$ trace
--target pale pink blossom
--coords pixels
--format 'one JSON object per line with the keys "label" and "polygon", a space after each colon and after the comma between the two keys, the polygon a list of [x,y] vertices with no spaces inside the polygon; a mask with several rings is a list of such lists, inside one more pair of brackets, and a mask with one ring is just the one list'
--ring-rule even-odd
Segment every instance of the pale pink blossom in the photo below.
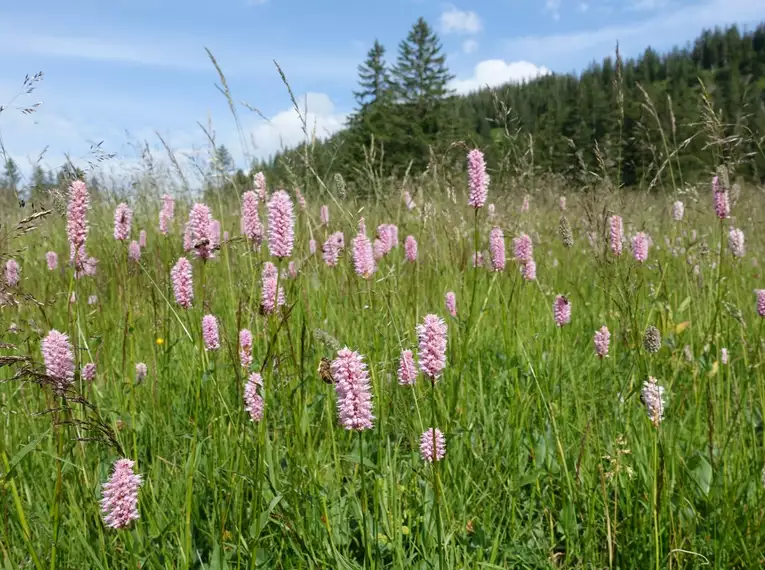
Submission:
{"label": "pale pink blossom", "polygon": [[474,149],[469,152],[467,157],[468,163],[469,198],[468,205],[477,209],[483,207],[486,201],[488,194],[489,177],[486,171],[484,156],[482,152],[478,149]]}
{"label": "pale pink blossom", "polygon": [[126,203],[120,203],[115,210],[114,217],[114,239],[123,241],[129,238],[132,220],[132,211]]}
{"label": "pale pink blossom", "polygon": [[447,325],[441,318],[433,314],[428,314],[424,318],[422,323],[416,327],[419,344],[419,364],[421,371],[435,383],[439,378],[446,366],[447,330]]}
{"label": "pale pink blossom", "polygon": [[338,351],[337,356],[332,362],[330,367],[335,383],[337,398],[337,407],[339,420],[344,429],[360,431],[373,428],[373,416],[371,387],[366,365],[360,354],[346,347]]}
{"label": "pale pink blossom", "polygon": [[127,459],[120,459],[115,462],[112,474],[109,480],[103,485],[102,490],[103,497],[100,501],[104,523],[109,527],[115,529],[122,529],[128,527],[132,521],[139,519],[138,504],[138,493],[143,481],[142,476],[134,473],[134,461]]}
{"label": "pale pink blossom", "polygon": [[398,372],[398,381],[400,385],[411,385],[415,384],[417,376],[417,372],[414,360],[412,350],[402,350],[400,358]]}
{"label": "pale pink blossom", "polygon": [[420,452],[423,459],[430,463],[440,461],[445,457],[446,449],[445,437],[439,428],[429,428],[420,436]]}

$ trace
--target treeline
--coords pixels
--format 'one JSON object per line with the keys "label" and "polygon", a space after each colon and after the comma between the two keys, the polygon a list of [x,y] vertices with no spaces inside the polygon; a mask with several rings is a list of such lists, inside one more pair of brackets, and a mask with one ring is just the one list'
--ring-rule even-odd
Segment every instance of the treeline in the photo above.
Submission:
{"label": "treeline", "polygon": [[708,177],[721,162],[747,180],[765,180],[765,24],[743,34],[736,26],[706,31],[691,44],[661,55],[649,47],[639,58],[622,60],[618,52],[579,74],[551,74],[523,84],[512,84],[456,97],[448,88],[451,76],[438,37],[424,19],[419,19],[399,46],[393,64],[389,61],[385,47],[376,41],[359,67],[358,90],[354,93],[357,105],[344,130],[323,142],[314,142],[276,154],[264,167],[271,179],[294,183],[309,182],[314,172],[326,178],[339,171],[347,179],[368,178],[372,168],[376,175],[420,174],[435,159],[453,165],[465,158],[461,142],[484,149],[494,176],[557,174],[579,183],[605,179],[627,187],[673,188]]}

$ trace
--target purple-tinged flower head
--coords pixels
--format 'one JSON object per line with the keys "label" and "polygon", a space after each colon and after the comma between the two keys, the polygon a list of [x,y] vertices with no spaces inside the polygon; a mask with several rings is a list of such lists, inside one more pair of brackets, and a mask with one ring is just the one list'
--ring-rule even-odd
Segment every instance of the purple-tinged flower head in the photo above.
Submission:
{"label": "purple-tinged flower head", "polygon": [[263,387],[263,381],[261,375],[254,371],[250,376],[244,388],[244,395],[245,409],[249,414],[251,419],[255,424],[262,420],[264,408],[264,400],[261,394]]}
{"label": "purple-tinged flower head", "polygon": [[174,198],[170,195],[166,194],[162,198],[162,205],[159,214],[159,227],[160,231],[163,235],[167,235],[169,232],[169,226],[174,218],[175,204]]}
{"label": "purple-tinged flower head", "polygon": [[183,237],[183,246],[184,252],[192,252],[193,246],[191,235],[191,231],[187,224]]}
{"label": "purple-tinged flower head", "polygon": [[530,208],[530,197],[529,195],[525,195],[523,199],[522,204],[520,210],[521,213],[528,213]]}
{"label": "purple-tinged flower head", "polygon": [[553,304],[553,311],[555,323],[558,327],[562,327],[570,322],[571,316],[571,304],[567,297],[562,295],[557,295]]}
{"label": "purple-tinged flower head", "polygon": [[242,329],[239,334],[239,353],[241,366],[245,368],[249,367],[253,361],[252,351],[253,347],[253,337],[251,331],[247,329]]}
{"label": "purple-tinged flower head", "polygon": [[502,229],[498,227],[494,227],[490,232],[489,241],[489,248],[492,266],[494,271],[499,272],[505,270],[506,261],[504,235]]}
{"label": "purple-tinged flower head", "polygon": [[536,264],[533,258],[521,265],[521,273],[523,278],[527,281],[536,281]]}
{"label": "purple-tinged flower head", "polygon": [[655,427],[658,427],[664,416],[664,410],[665,402],[663,396],[664,392],[664,388],[658,384],[657,379],[650,376],[648,381],[644,383],[641,393],[641,398],[645,406],[649,418],[653,423]]}
{"label": "purple-tinged flower head", "polygon": [[495,204],[491,203],[490,202],[487,209],[489,220],[493,220],[493,219],[495,215]]}
{"label": "purple-tinged flower head", "polygon": [[326,226],[329,224],[329,209],[327,205],[322,205],[320,209],[320,219],[321,225]]}
{"label": "purple-tinged flower head", "polygon": [[613,215],[609,217],[609,238],[610,248],[614,256],[619,256],[622,254],[623,242],[623,222],[621,217],[617,215]]}
{"label": "purple-tinged flower head", "polygon": [[755,291],[756,297],[756,309],[758,316],[765,318],[765,289],[759,289]]}
{"label": "purple-tinged flower head", "polygon": [[489,177],[486,171],[486,167],[483,153],[477,149],[473,149],[467,154],[468,168],[469,196],[468,205],[477,209],[483,207],[486,201],[488,194]]}
{"label": "purple-tinged flower head", "polygon": [[193,276],[191,264],[187,258],[181,256],[171,270],[171,277],[175,298],[178,305],[185,309],[189,309],[192,305],[194,295],[193,286]]}
{"label": "purple-tinged flower head", "polygon": [[412,350],[403,350],[400,356],[398,372],[398,381],[400,385],[413,385],[416,383],[417,375],[417,371],[414,360]]}
{"label": "purple-tinged flower head", "polygon": [[214,315],[208,314],[202,318],[202,335],[206,351],[216,350],[220,348],[218,324],[217,318]]}
{"label": "purple-tinged flower head", "polygon": [[259,218],[258,207],[258,195],[253,191],[246,191],[242,197],[242,214],[241,218],[243,235],[257,247],[261,244],[263,237],[263,227]]}
{"label": "purple-tinged flower head", "polygon": [[383,248],[383,255],[387,254],[394,248],[398,247],[398,227],[393,224],[383,224],[377,227],[377,237],[382,242]]}
{"label": "purple-tinged flower head", "polygon": [[98,301],[98,297],[95,295],[91,295],[88,297],[87,304],[91,306],[97,304]]}
{"label": "purple-tinged flower head", "polygon": [[295,221],[292,202],[288,194],[283,189],[273,194],[267,205],[268,213],[268,243],[270,254],[275,257],[280,258],[286,258],[290,256],[292,252],[294,243],[294,225]]}
{"label": "purple-tinged flower head", "polygon": [[610,337],[610,331],[604,324],[594,335],[594,344],[596,355],[601,359],[607,356],[609,351]]}
{"label": "purple-tinged flower head", "polygon": [[415,202],[414,202],[410,193],[408,190],[404,190],[403,195],[402,195],[404,203],[408,210],[413,210],[416,206]]}
{"label": "purple-tinged flower head", "polygon": [[632,250],[634,259],[640,263],[644,263],[648,259],[649,240],[648,236],[643,232],[638,232],[632,239]]}
{"label": "purple-tinged flower head", "polygon": [[288,275],[293,279],[297,278],[298,274],[298,271],[297,266],[295,261],[290,261],[287,268],[288,272]]}
{"label": "purple-tinged flower head", "polygon": [[114,239],[123,241],[129,238],[131,229],[132,217],[132,211],[126,203],[120,203],[115,210],[114,217]]}
{"label": "purple-tinged flower head", "polygon": [[434,383],[438,380],[446,366],[447,330],[447,325],[444,320],[434,314],[428,314],[424,318],[422,323],[416,327],[419,344],[419,365],[422,372]]}
{"label": "purple-tinged flower head", "polygon": [[305,211],[307,208],[307,204],[305,198],[301,192],[299,188],[295,187],[294,192],[295,190],[296,200],[301,211]]}
{"label": "purple-tinged flower head", "polygon": [[533,246],[531,238],[526,234],[522,234],[513,240],[514,256],[515,260],[523,264],[525,264],[533,258]]}
{"label": "purple-tinged flower head", "polygon": [[54,390],[61,395],[67,388],[71,386],[74,380],[75,365],[72,346],[67,335],[56,330],[52,329],[41,342],[41,349],[46,370],[46,375],[52,379],[55,383]]}
{"label": "purple-tinged flower head", "polygon": [[346,347],[338,351],[336,358],[332,361],[330,368],[335,384],[337,399],[337,410],[340,423],[347,430],[353,430],[360,431],[373,428],[373,420],[372,397],[370,383],[366,365],[360,354]]}
{"label": "purple-tinged flower head", "polygon": [[309,254],[314,256],[317,250],[317,243],[315,239],[310,239],[309,242]]}
{"label": "purple-tinged flower head", "polygon": [[112,475],[102,488],[103,497],[100,501],[104,523],[109,527],[115,529],[127,528],[131,522],[140,518],[138,510],[138,493],[143,481],[141,475],[134,473],[134,461],[127,459],[118,459],[114,465]]}
{"label": "purple-tinged flower head", "polygon": [[363,218],[359,221],[359,231],[352,241],[354,267],[357,274],[366,279],[370,278],[376,270],[376,266],[374,258],[374,253],[372,243],[366,235],[366,228]]}
{"label": "purple-tinged flower head", "polygon": [[263,172],[257,172],[254,177],[254,191],[261,201],[265,203],[267,202],[267,192],[266,181],[265,176]]}
{"label": "purple-tinged flower head", "polygon": [[566,205],[567,201],[566,196],[560,196],[559,199],[559,208],[562,212],[566,210]]}
{"label": "purple-tinged flower head", "polygon": [[20,267],[18,263],[15,259],[11,258],[6,261],[5,268],[5,278],[6,282],[9,287],[16,287],[20,280]]}
{"label": "purple-tinged flower head", "polygon": [[730,200],[728,190],[721,185],[718,176],[715,176],[712,183],[714,200],[715,213],[719,219],[727,219],[730,214]]}
{"label": "purple-tinged flower head", "polygon": [[479,251],[475,251],[472,257],[472,266],[475,268],[479,267],[484,264],[483,263],[484,259],[483,258],[483,253]]}
{"label": "purple-tinged flower head", "polygon": [[84,247],[82,247],[76,257],[75,262],[75,278],[78,279],[84,276],[95,276],[96,274],[98,260],[95,258],[88,255]]}
{"label": "purple-tinged flower head", "polygon": [[140,230],[138,243],[141,248],[146,248],[147,244],[147,234],[145,230]]}
{"label": "purple-tinged flower head", "polygon": [[344,248],[344,237],[343,233],[338,231],[329,236],[322,246],[323,258],[328,267],[332,267],[336,266],[339,259],[340,254]]}
{"label": "purple-tinged flower head", "polygon": [[417,260],[418,250],[418,244],[414,236],[410,235],[406,237],[404,246],[406,259],[413,264]]}
{"label": "purple-tinged flower head", "polygon": [[445,437],[439,428],[430,428],[422,433],[420,439],[420,454],[425,461],[431,463],[440,461],[445,457],[446,451]]}
{"label": "purple-tinged flower head", "polygon": [[457,318],[457,309],[456,296],[453,291],[448,291],[445,296],[445,307],[448,313],[453,317]]}
{"label": "purple-tinged flower head", "polygon": [[385,253],[385,244],[379,238],[375,238],[373,245],[373,257],[375,261],[378,261],[384,257]]}
{"label": "purple-tinged flower head", "polygon": [[[203,260],[213,259],[214,255],[214,250],[211,237],[212,233],[212,219],[210,208],[206,205],[202,203],[195,203],[191,209],[187,225],[188,243],[186,242],[186,238],[184,235],[184,250],[189,251],[194,250],[195,254]],[[187,244],[190,248],[186,249]]]}
{"label": "purple-tinged flower head", "polygon": [[139,262],[141,257],[141,250],[140,246],[138,242],[132,239],[128,247],[128,259],[133,262]]}
{"label": "purple-tinged flower head", "polygon": [[58,257],[57,253],[53,251],[46,252],[46,259],[48,270],[53,271],[58,268]]}
{"label": "purple-tinged flower head", "polygon": [[728,350],[727,348],[721,348],[721,353],[720,360],[723,365],[727,365],[729,361],[729,357]]}
{"label": "purple-tinged flower head", "polygon": [[138,362],[135,367],[135,379],[136,383],[140,383],[147,377],[148,373],[148,366],[143,362]]}
{"label": "purple-tinged flower head", "polygon": [[265,262],[263,268],[262,275],[261,306],[264,314],[269,315],[273,313],[280,307],[286,304],[284,288],[279,285],[277,295],[278,275],[277,269],[272,262]]}
{"label": "purple-tinged flower head", "polygon": [[88,363],[82,367],[81,371],[81,375],[82,379],[86,381],[91,382],[95,379],[96,373],[96,367],[95,363]]}
{"label": "purple-tinged flower head", "polygon": [[732,227],[729,229],[729,237],[728,244],[731,252],[734,257],[743,257],[745,253],[745,245],[744,234],[742,230]]}
{"label": "purple-tinged flower head", "polygon": [[80,180],[76,180],[71,183],[69,189],[69,200],[67,208],[67,233],[69,242],[75,252],[84,246],[88,233],[87,213],[90,207],[88,190],[84,182]]}
{"label": "purple-tinged flower head", "polygon": [[672,212],[672,219],[678,222],[683,220],[684,214],[684,203],[678,200],[673,203]]}

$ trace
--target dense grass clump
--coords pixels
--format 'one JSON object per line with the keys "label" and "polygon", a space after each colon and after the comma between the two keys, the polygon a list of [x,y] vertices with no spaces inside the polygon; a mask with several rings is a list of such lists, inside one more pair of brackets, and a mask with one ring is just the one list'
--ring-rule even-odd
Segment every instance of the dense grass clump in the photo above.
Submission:
{"label": "dense grass clump", "polygon": [[[304,198],[268,187],[268,207],[258,192],[246,195],[245,207],[222,199],[204,205],[137,195],[123,205],[103,194],[89,196],[88,228],[70,217],[84,208],[83,188],[75,183],[68,225],[65,212],[4,209],[2,261],[16,260],[18,283],[3,276],[0,288],[0,510],[0,548],[5,568],[694,568],[756,568],[765,564],[763,316],[754,290],[764,289],[763,191],[746,187],[730,201],[730,217],[717,218],[711,185],[675,195],[633,194],[605,190],[567,195],[489,187],[487,199],[474,188],[471,208],[465,179],[442,193],[435,184],[368,202],[344,200],[322,187]],[[71,387],[49,375],[41,342],[52,329],[68,336],[76,369]],[[112,514],[133,493],[138,493],[138,519]],[[109,478],[110,520],[102,514],[103,485]],[[730,245],[730,227],[743,231]],[[445,364],[441,336],[446,328]]]}

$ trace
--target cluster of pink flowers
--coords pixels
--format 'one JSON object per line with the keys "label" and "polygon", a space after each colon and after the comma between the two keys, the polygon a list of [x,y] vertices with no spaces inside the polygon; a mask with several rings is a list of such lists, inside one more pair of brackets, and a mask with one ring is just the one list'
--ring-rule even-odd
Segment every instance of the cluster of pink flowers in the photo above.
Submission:
{"label": "cluster of pink flowers", "polygon": [[758,316],[765,318],[765,289],[760,289],[755,291],[756,297],[756,308]]}
{"label": "cluster of pink flowers", "polygon": [[446,366],[447,330],[447,326],[444,320],[434,314],[428,314],[424,318],[422,323],[418,325],[416,329],[419,343],[419,365],[422,372],[431,379],[433,383],[437,382]]}
{"label": "cluster of pink flowers", "polygon": [[366,229],[363,218],[359,221],[359,231],[352,241],[354,267],[357,274],[366,279],[370,278],[376,270],[376,266],[374,258],[373,246],[366,234]]}
{"label": "cluster of pink flowers", "polygon": [[208,314],[202,318],[202,333],[205,349],[206,351],[216,350],[220,348],[219,332],[217,319],[214,315]]}
{"label": "cluster of pink flowers", "polygon": [[143,362],[138,362],[135,367],[135,371],[136,383],[140,383],[147,377],[148,373],[148,366]]}
{"label": "cluster of pink flowers", "polygon": [[536,264],[533,258],[526,263],[521,265],[521,273],[523,278],[528,281],[536,281]]}
{"label": "cluster of pink flowers", "polygon": [[468,168],[469,198],[468,205],[477,209],[483,207],[486,201],[488,194],[489,177],[486,171],[484,155],[480,150],[474,149],[467,154]]}
{"label": "cluster of pink flowers", "polygon": [[273,194],[267,205],[268,213],[268,244],[271,257],[286,258],[290,256],[292,252],[294,244],[294,225],[295,221],[292,202],[288,194],[283,189]]}
{"label": "cluster of pink flowers", "polygon": [[77,254],[71,253],[71,260],[73,261],[75,272],[75,278],[78,279],[84,276],[92,276],[96,274],[96,271],[98,260],[88,255],[84,246],[82,246]]}
{"label": "cluster of pink flowers", "polygon": [[174,199],[171,195],[165,194],[162,198],[162,205],[159,214],[159,227],[160,231],[163,235],[167,235],[169,232],[169,227],[174,217],[175,203]]}
{"label": "cluster of pink flowers", "polygon": [[109,527],[115,529],[126,528],[133,521],[139,519],[138,504],[138,493],[143,481],[141,475],[134,473],[134,461],[127,459],[120,459],[115,462],[111,477],[103,486],[102,490],[103,496],[101,504],[104,523]]}
{"label": "cluster of pink flowers", "polygon": [[264,400],[261,392],[263,388],[263,379],[259,373],[253,372],[249,377],[248,381],[245,386],[244,391],[245,410],[249,413],[252,422],[258,423],[262,420],[264,409]]}
{"label": "cluster of pink flowers", "polygon": [[610,248],[614,256],[619,256],[622,254],[623,244],[623,222],[621,217],[617,215],[613,215],[609,217],[609,236]]}
{"label": "cluster of pink flowers", "polygon": [[632,238],[632,250],[634,259],[640,263],[644,263],[648,259],[649,240],[648,236],[643,232],[639,232]]}
{"label": "cluster of pink flowers", "polygon": [[482,266],[484,260],[483,253],[479,251],[475,251],[472,257],[472,265],[474,268]]}
{"label": "cluster of pink flowers", "polygon": [[214,250],[219,249],[221,242],[221,225],[219,221],[215,219],[211,219],[209,229],[209,235],[210,247]]}
{"label": "cluster of pink flowers", "polygon": [[325,226],[329,225],[329,209],[327,205],[322,205],[320,209],[320,221],[321,225]]}
{"label": "cluster of pink flowers", "polygon": [[731,252],[734,257],[743,257],[745,253],[745,243],[744,234],[742,230],[732,227],[729,229],[729,237],[728,244]]}
{"label": "cluster of pink flowers", "polygon": [[138,243],[141,248],[146,248],[147,244],[147,232],[144,230],[140,230]]}
{"label": "cluster of pink flowers", "polygon": [[453,317],[457,317],[457,313],[456,296],[453,291],[450,291],[445,294],[445,307],[448,313]]}
{"label": "cluster of pink flowers", "polygon": [[530,281],[536,280],[536,264],[533,255],[533,245],[531,237],[525,233],[513,239],[513,250],[514,258],[520,265],[521,274],[525,280]]}
{"label": "cluster of pink flowers", "polygon": [[126,203],[120,203],[115,210],[114,217],[114,239],[123,241],[129,238],[131,229],[132,217],[132,211]]}
{"label": "cluster of pink flowers", "polygon": [[132,239],[128,247],[128,259],[131,261],[136,262],[140,261],[141,255],[141,250],[140,246],[138,242]]}
{"label": "cluster of pink flowers", "polygon": [[495,272],[504,271],[506,263],[504,235],[500,227],[495,227],[490,231],[489,242],[489,248],[492,266]]}
{"label": "cluster of pink flowers", "polygon": [[730,200],[728,190],[724,187],[721,184],[718,176],[714,176],[712,183],[715,212],[719,219],[727,219],[730,215]]}
{"label": "cluster of pink flowers", "polygon": [[18,263],[15,259],[11,258],[6,261],[5,268],[5,281],[9,287],[16,287],[20,280],[20,267]]}
{"label": "cluster of pink flowers", "polygon": [[649,377],[649,381],[645,382],[641,394],[641,398],[646,408],[648,416],[657,428],[664,416],[664,408],[665,404],[663,396],[664,392],[664,388],[658,384],[657,380],[653,377]]}
{"label": "cluster of pink flowers", "polygon": [[265,261],[262,272],[262,280],[261,303],[264,313],[268,315],[274,313],[277,309],[285,304],[285,295],[283,287],[278,286],[278,295],[277,292],[278,272],[273,263]]}
{"label": "cluster of pink flowers", "polygon": [[253,337],[251,331],[247,329],[242,329],[239,334],[239,353],[241,366],[245,368],[249,367],[253,361],[252,351],[253,347]]}
{"label": "cluster of pink flowers", "polygon": [[55,384],[54,389],[57,393],[61,394],[69,387],[73,384],[75,368],[73,349],[71,344],[67,335],[52,328],[41,343],[41,349],[46,370],[46,375],[52,379]]}
{"label": "cluster of pink flowers", "polygon": [[195,254],[203,260],[208,260],[214,258],[214,253],[211,223],[212,219],[210,208],[206,205],[202,203],[196,203],[192,206],[189,216],[184,237],[184,250],[189,251],[194,250]]}
{"label": "cluster of pink flowers", "polygon": [[594,343],[596,355],[601,359],[607,356],[609,351],[610,337],[610,331],[605,325],[595,332],[594,339]]}
{"label": "cluster of pink flowers", "polygon": [[332,267],[336,266],[340,255],[344,248],[344,236],[342,232],[338,231],[328,236],[322,247],[323,258],[328,267]]}
{"label": "cluster of pink flowers", "polygon": [[339,421],[345,429],[360,431],[373,428],[373,420],[372,397],[370,383],[366,366],[360,354],[346,347],[338,351],[337,356],[331,363],[330,368],[335,383]]}
{"label": "cluster of pink flowers", "polygon": [[377,229],[377,238],[381,243],[381,251],[384,256],[399,245],[398,238],[398,227],[394,224],[380,224]]}
{"label": "cluster of pink flowers", "polygon": [[193,276],[191,264],[187,258],[181,256],[171,270],[171,277],[175,298],[178,305],[185,309],[191,308],[194,294],[193,291]]}
{"label": "cluster of pink flowers", "polygon": [[256,194],[263,203],[267,202],[267,191],[265,175],[261,172],[257,172],[254,177],[254,183],[253,181],[254,190]]}
{"label": "cluster of pink flowers", "polygon": [[400,358],[398,372],[398,381],[400,385],[411,385],[415,384],[417,376],[417,372],[414,361],[412,350],[402,350]]}
{"label": "cluster of pink flowers", "polygon": [[430,463],[441,461],[445,456],[446,450],[445,437],[439,428],[430,428],[420,435],[420,452],[423,459]]}
{"label": "cluster of pink flowers", "polygon": [[69,191],[69,200],[67,208],[67,233],[72,255],[72,261],[74,261],[74,256],[85,244],[88,232],[87,212],[90,207],[88,191],[84,182],[77,180],[70,184]]}
{"label": "cluster of pink flowers", "polygon": [[571,316],[571,304],[567,297],[562,295],[557,295],[553,304],[553,311],[555,323],[558,327],[562,327],[570,322]]}
{"label": "cluster of pink flowers", "polygon": [[263,227],[260,221],[258,211],[258,195],[253,191],[246,191],[242,196],[242,206],[241,229],[244,236],[256,246],[259,246],[262,241],[263,235]]}
{"label": "cluster of pink flowers", "polygon": [[91,382],[95,379],[96,373],[96,367],[95,363],[88,363],[82,367],[81,374],[82,379],[86,381]]}
{"label": "cluster of pink flowers", "polygon": [[53,251],[46,252],[46,260],[47,266],[50,271],[55,271],[58,267],[58,257],[57,253]]}
{"label": "cluster of pink flowers", "polygon": [[418,254],[418,244],[414,236],[410,235],[406,237],[404,246],[406,259],[412,263],[416,262]]}

